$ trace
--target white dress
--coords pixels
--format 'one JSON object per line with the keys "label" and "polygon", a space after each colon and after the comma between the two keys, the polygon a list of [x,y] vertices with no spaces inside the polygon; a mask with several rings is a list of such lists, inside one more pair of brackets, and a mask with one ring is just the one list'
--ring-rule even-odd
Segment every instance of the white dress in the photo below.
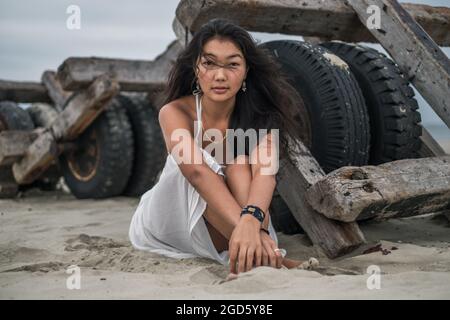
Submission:
{"label": "white dress", "polygon": [[[206,208],[207,204],[197,191],[183,175],[173,156],[169,153],[158,181],[150,190],[143,194],[131,221],[129,231],[129,238],[133,246],[138,249],[160,254],[170,257],[179,259],[183,258],[202,257],[213,259],[224,265],[229,265],[229,256],[228,251],[218,252],[215,248],[203,218],[203,214]],[[195,140],[202,151],[204,159],[208,165],[215,173],[224,176],[223,168],[214,157],[202,148],[201,139],[201,115],[202,107],[197,94],[196,97],[197,126]],[[278,244],[277,236],[269,217],[269,231],[272,238]]]}

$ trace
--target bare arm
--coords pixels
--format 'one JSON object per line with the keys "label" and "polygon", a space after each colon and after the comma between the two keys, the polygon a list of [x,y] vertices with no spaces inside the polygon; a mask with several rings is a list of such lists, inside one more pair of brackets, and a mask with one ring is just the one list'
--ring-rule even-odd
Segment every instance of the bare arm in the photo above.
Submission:
{"label": "bare arm", "polygon": [[213,218],[220,220],[226,226],[218,231],[229,240],[235,227],[240,222],[240,216],[241,208],[229,190],[223,178],[216,174],[206,163],[203,159],[202,152],[195,142],[191,132],[191,127],[192,121],[188,115],[176,105],[169,104],[160,109],[159,116],[159,122],[162,129],[167,149],[175,158],[183,175],[189,181],[211,208],[218,216]]}
{"label": "bare arm", "polygon": [[[239,223],[233,232],[229,247],[230,263],[230,269],[232,273],[237,273],[251,270],[254,265],[259,266],[262,264],[267,265],[268,261],[274,267],[281,267],[282,257],[275,252],[276,245],[273,239],[267,235],[260,235],[260,225],[259,221],[250,215],[244,215],[242,219],[249,217],[253,221],[246,224]],[[274,189],[276,184],[275,175],[278,169],[278,155],[277,142],[273,143],[272,134],[267,134],[250,154],[250,161],[252,169],[252,182],[250,186],[250,193],[247,203],[253,205],[260,207],[266,214],[271,201]],[[264,224],[267,229],[269,216],[267,213]],[[236,266],[236,261],[238,264],[238,269]]]}
{"label": "bare arm", "polygon": [[276,185],[276,180],[275,175],[278,170],[278,155],[277,144],[274,140],[274,136],[269,133],[262,139],[260,143],[252,152],[250,156],[250,160],[252,164],[252,183],[251,183],[249,196],[247,204],[251,205],[255,205],[261,208],[266,214],[265,221],[264,219],[263,227],[267,230],[269,223],[269,215],[268,211]]}

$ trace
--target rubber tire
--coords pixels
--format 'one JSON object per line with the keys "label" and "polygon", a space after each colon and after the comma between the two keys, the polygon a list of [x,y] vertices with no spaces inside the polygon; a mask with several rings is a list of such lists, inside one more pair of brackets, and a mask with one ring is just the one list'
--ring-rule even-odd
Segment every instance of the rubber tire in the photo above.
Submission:
{"label": "rubber tire", "polygon": [[270,215],[273,226],[276,231],[281,231],[285,234],[291,235],[300,233],[304,233],[304,231],[299,224],[292,214],[287,205],[279,193],[275,189],[270,206]]}
{"label": "rubber tire", "polygon": [[33,130],[34,126],[33,122],[27,111],[19,107],[17,103],[9,101],[0,101],[0,120],[5,126],[7,130]]}
{"label": "rubber tire", "polygon": [[421,116],[418,110],[418,104],[414,97],[414,92],[409,83],[395,63],[383,54],[374,49],[356,44],[351,44],[335,41],[320,44],[347,62],[361,87],[369,112],[371,132],[371,146],[369,164],[376,165],[397,160],[411,158],[419,158],[420,138],[422,132],[421,121]]}
{"label": "rubber tire", "polygon": [[[312,141],[309,147],[311,152],[326,173],[347,165],[361,166],[368,164],[370,135],[368,110],[365,105],[363,96],[356,79],[349,71],[332,63],[330,59],[332,57],[334,61],[339,61],[341,66],[346,64],[325,48],[303,42],[291,40],[278,40],[260,44],[273,54],[281,65],[283,72],[289,76],[292,85],[296,88],[303,100],[307,109],[312,129]],[[274,193],[271,205],[271,216],[276,230],[288,234],[301,233],[302,229],[281,197]]]}
{"label": "rubber tire", "polygon": [[116,96],[105,109],[81,135],[77,140],[79,140],[95,131],[98,140],[99,148],[99,161],[96,172],[88,181],[84,181],[76,177],[72,172],[69,167],[66,154],[61,156],[61,165],[64,178],[67,185],[73,194],[79,199],[92,198],[106,198],[120,195],[126,186],[131,173],[133,161],[133,136],[130,123],[125,111],[121,106],[120,102]]}
{"label": "rubber tire", "polygon": [[347,165],[361,166],[368,164],[370,139],[369,118],[362,93],[356,80],[349,70],[332,63],[325,55],[346,65],[343,61],[325,48],[294,40],[277,40],[260,44],[264,47],[268,48],[282,66],[282,70],[290,77],[290,81],[303,99],[308,112],[312,130],[312,143],[310,150],[326,173]]}
{"label": "rubber tire", "polygon": [[126,111],[130,121],[134,138],[134,158],[133,169],[127,185],[123,194],[127,196],[140,196],[147,191],[156,183],[158,176],[164,165],[166,157],[166,150],[164,140],[161,129],[159,125],[157,111],[146,98],[146,95],[138,94],[127,96],[119,94],[118,98],[122,106]]}
{"label": "rubber tire", "polygon": [[[2,130],[33,130],[34,126],[33,122],[27,111],[19,107],[17,103],[10,101],[0,101],[0,133]],[[27,189],[28,185],[17,185],[13,183],[11,188],[6,192],[1,195],[0,198],[12,198],[16,196],[19,190]],[[10,165],[0,167],[2,179],[6,178],[7,181],[16,181],[13,177],[12,171]]]}

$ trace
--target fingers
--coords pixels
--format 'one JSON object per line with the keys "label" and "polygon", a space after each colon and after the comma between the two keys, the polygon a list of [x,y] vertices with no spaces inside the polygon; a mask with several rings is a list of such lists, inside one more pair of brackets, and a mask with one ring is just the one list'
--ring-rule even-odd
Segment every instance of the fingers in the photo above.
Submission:
{"label": "fingers", "polygon": [[246,262],[246,267],[245,272],[250,271],[252,269],[253,265],[254,256],[255,252],[253,248],[252,249],[251,247],[247,249]]}
{"label": "fingers", "polygon": [[238,248],[232,241],[229,246],[230,267],[230,273],[232,273],[237,274],[236,263],[238,261],[236,261],[238,253]]}
{"label": "fingers", "polygon": [[280,251],[277,251],[276,254],[276,266],[277,268],[281,268],[282,267],[282,263],[283,259],[282,255]]}
{"label": "fingers", "polygon": [[261,246],[259,246],[261,245],[257,246],[255,253],[255,263],[256,267],[257,267],[261,266],[262,262],[262,251],[263,251]]}
{"label": "fingers", "polygon": [[275,268],[281,268],[282,266],[283,257],[280,250],[275,244],[276,243],[272,243],[271,247],[274,254],[274,259],[275,260],[271,261],[271,266]]}
{"label": "fingers", "polygon": [[245,272],[246,264],[247,249],[245,248],[240,247],[239,250],[238,268],[238,273]]}
{"label": "fingers", "polygon": [[264,243],[264,246],[266,250],[268,258],[268,263],[267,265],[272,267],[275,268],[276,268],[276,259],[275,250],[274,252],[275,245],[273,245],[273,246],[268,243]]}
{"label": "fingers", "polygon": [[262,253],[262,265],[265,266],[269,266],[269,257],[267,249],[263,246]]}
{"label": "fingers", "polygon": [[229,251],[230,259],[230,273],[238,274],[242,272],[246,272],[251,270],[255,266],[260,266],[262,262],[262,248],[263,247],[259,246],[255,249],[249,246],[248,248],[242,247],[236,250],[233,246]]}

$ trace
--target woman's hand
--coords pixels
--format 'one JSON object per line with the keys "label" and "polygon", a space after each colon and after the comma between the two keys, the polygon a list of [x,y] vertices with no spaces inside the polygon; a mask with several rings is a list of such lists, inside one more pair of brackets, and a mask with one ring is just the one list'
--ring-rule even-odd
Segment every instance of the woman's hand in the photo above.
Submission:
{"label": "woman's hand", "polygon": [[276,268],[281,268],[282,264],[283,258],[280,252],[281,251],[276,251],[274,250],[278,248],[277,247],[275,242],[268,234],[261,230],[261,235],[260,233],[261,239],[261,244],[263,249],[262,256],[262,265],[265,266],[270,266]]}
{"label": "woman's hand", "polygon": [[[262,255],[262,247],[260,231],[261,223],[256,218],[249,214],[246,214],[241,217],[239,222],[234,229],[230,238],[229,245],[230,267],[230,272],[236,274],[243,272],[250,271],[254,265],[259,266],[261,265]],[[236,268],[236,261],[238,264],[238,268]]]}

